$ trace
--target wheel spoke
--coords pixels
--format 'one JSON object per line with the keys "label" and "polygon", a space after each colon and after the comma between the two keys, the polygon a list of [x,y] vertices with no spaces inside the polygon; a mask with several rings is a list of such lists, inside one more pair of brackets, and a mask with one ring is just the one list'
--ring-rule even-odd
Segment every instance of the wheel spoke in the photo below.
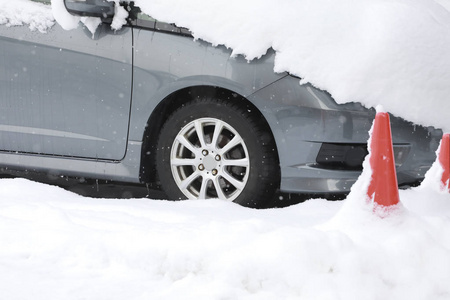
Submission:
{"label": "wheel spoke", "polygon": [[194,123],[195,129],[199,140],[201,145],[201,148],[205,148],[206,146],[205,138],[203,128],[203,124],[201,121],[197,120]]}
{"label": "wheel spoke", "polygon": [[236,189],[241,190],[244,188],[245,184],[242,182],[236,179],[226,172],[224,172],[220,175],[225,179],[236,188]]}
{"label": "wheel spoke", "polygon": [[207,186],[210,179],[209,179],[204,176],[202,179],[202,182],[199,194],[199,199],[206,199]]}
{"label": "wheel spoke", "polygon": [[186,190],[192,183],[192,182],[200,176],[202,175],[197,171],[196,171],[193,173],[185,179],[181,181],[180,186],[180,187],[182,190]]}
{"label": "wheel spoke", "polygon": [[174,166],[196,166],[198,162],[198,160],[197,159],[183,158],[172,158],[171,161],[171,165]]}
{"label": "wheel spoke", "polygon": [[218,146],[218,140],[220,136],[220,132],[221,133],[224,126],[224,123],[220,120],[218,120],[215,125],[214,131],[211,143],[213,147],[217,148]]}
{"label": "wheel spoke", "polygon": [[225,194],[223,192],[222,188],[220,186],[219,177],[215,177],[214,181],[213,179],[213,184],[219,199],[226,200],[227,200],[227,198]]}
{"label": "wheel spoke", "polygon": [[186,148],[197,156],[197,153],[199,150],[187,140],[184,136],[180,135],[177,136],[177,141],[181,144]]}
{"label": "wheel spoke", "polygon": [[247,158],[243,158],[241,159],[223,159],[222,164],[222,166],[228,166],[245,167],[249,167],[249,159]]}
{"label": "wheel spoke", "polygon": [[243,142],[242,138],[241,137],[236,135],[221,149],[222,156],[232,149],[233,148]]}

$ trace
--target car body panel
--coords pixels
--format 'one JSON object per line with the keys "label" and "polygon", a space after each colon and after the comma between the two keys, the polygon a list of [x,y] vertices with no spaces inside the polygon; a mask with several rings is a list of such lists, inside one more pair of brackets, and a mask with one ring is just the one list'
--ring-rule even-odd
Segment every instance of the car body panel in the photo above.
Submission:
{"label": "car body panel", "polygon": [[[348,192],[362,170],[318,163],[318,157],[323,151],[323,146],[340,147],[365,147],[375,112],[356,103],[339,105],[326,93],[310,85],[300,85],[300,80],[285,73],[277,74],[273,72],[275,55],[273,49],[260,59],[248,62],[241,56],[231,58],[231,51],[222,46],[215,47],[205,42],[193,40],[186,32],[169,24],[160,27],[156,21],[148,26],[143,22],[125,26],[120,31],[112,31],[105,22],[93,35],[81,25],[77,30],[65,31],[57,24],[46,33],[32,32],[27,27],[0,28],[0,166],[17,170],[42,171],[53,174],[132,182],[141,182],[141,165],[148,150],[144,145],[156,143],[157,136],[146,136],[149,127],[157,133],[162,123],[154,120],[158,108],[179,91],[195,87],[210,87],[228,91],[239,100],[250,102],[267,123],[276,143],[281,172],[280,190],[287,192],[308,193],[333,193]],[[417,126],[392,116],[393,141],[397,150],[397,170],[400,184],[412,183],[421,179],[433,161],[441,131]],[[188,99],[178,99],[177,105],[183,105]]]}
{"label": "car body panel", "polygon": [[105,23],[93,36],[86,28],[81,27],[72,31],[66,31],[55,25],[46,33],[32,32],[24,26],[9,28],[0,25],[0,97],[1,101],[0,114],[0,150],[5,151],[64,156],[116,160],[120,160],[125,156],[127,141],[131,94],[132,54],[132,37],[130,27],[114,33]]}
{"label": "car body panel", "polygon": [[133,105],[131,123],[130,139],[134,141],[142,141],[144,130],[150,114],[161,101],[176,91],[191,87],[200,86],[220,87],[245,97],[287,75],[273,73],[273,55],[268,55],[249,64],[243,57],[230,57],[231,51],[222,46],[214,47],[210,44],[201,41],[193,42],[191,37],[137,28],[135,32],[134,84],[133,91]]}
{"label": "car body panel", "polygon": [[[339,105],[327,94],[308,84],[300,86],[299,79],[292,77],[286,77],[253,94],[249,99],[254,103],[259,103],[263,114],[271,125],[279,153],[281,173],[282,177],[280,189],[287,192],[321,193],[325,191],[337,193],[349,191],[361,172],[360,169],[327,167],[317,165],[317,157],[323,143],[331,143],[343,145],[362,145],[366,146],[375,113],[374,109],[366,109],[359,104],[352,103]],[[413,124],[402,119],[391,115],[391,124],[394,147],[397,153],[397,160],[402,160],[397,165],[398,179],[399,185],[413,183],[423,178],[426,172],[435,159],[434,153],[437,148],[442,132],[433,128],[427,128]],[[279,95],[278,99],[270,95]]]}

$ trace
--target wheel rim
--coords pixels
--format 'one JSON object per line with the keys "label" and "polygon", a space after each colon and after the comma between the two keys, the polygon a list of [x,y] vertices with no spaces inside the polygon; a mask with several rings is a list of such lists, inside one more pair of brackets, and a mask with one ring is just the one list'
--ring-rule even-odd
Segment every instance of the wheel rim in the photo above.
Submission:
{"label": "wheel rim", "polygon": [[172,175],[178,187],[185,196],[190,199],[200,199],[217,198],[230,201],[235,200],[245,188],[248,180],[250,168],[250,160],[245,142],[236,130],[229,124],[221,120],[213,118],[202,118],[193,121],[183,127],[176,137],[172,146],[170,160]]}

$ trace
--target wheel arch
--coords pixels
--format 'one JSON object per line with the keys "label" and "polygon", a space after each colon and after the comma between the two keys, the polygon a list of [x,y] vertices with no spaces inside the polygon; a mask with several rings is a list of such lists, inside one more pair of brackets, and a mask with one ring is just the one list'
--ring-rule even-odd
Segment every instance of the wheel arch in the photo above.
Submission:
{"label": "wheel arch", "polygon": [[166,120],[175,110],[184,104],[201,97],[213,97],[230,101],[243,101],[250,111],[256,114],[261,123],[274,140],[276,159],[279,163],[278,149],[271,126],[259,108],[245,97],[235,92],[228,89],[216,86],[198,85],[184,88],[176,91],[167,96],[158,104],[149,117],[143,136],[143,142],[141,152],[141,160],[139,176],[141,182],[152,183],[158,180],[156,168],[156,142],[158,139],[160,131]]}

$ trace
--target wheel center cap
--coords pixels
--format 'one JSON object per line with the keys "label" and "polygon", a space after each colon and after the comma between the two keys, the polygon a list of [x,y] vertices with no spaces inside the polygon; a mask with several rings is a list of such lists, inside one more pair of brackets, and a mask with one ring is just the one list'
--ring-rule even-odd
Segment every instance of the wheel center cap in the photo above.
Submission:
{"label": "wheel center cap", "polygon": [[217,164],[216,159],[215,161],[214,157],[208,155],[204,158],[203,163],[207,171],[211,171],[216,168]]}

